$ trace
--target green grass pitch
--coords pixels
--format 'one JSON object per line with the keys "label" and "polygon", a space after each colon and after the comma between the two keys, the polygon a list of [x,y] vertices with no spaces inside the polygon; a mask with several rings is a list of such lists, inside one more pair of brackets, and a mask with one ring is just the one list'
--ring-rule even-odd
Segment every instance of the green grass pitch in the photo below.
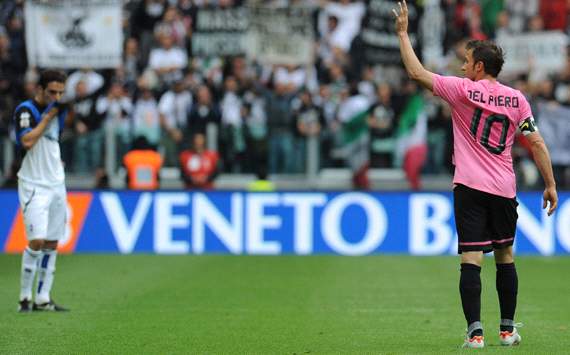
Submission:
{"label": "green grass pitch", "polygon": [[[368,256],[364,257],[316,256],[305,257],[219,256],[91,255],[60,255],[53,297],[73,310],[69,313],[42,313],[20,314],[16,312],[19,284],[20,255],[0,255],[0,354],[372,354],[481,352],[476,350],[459,350],[465,328],[458,292],[458,257]],[[518,257],[517,262],[520,281],[518,319],[526,324],[520,331],[524,341],[518,348],[503,348],[498,345],[497,329],[499,316],[492,259],[486,258],[483,274],[483,318],[487,346],[482,352],[533,354],[568,354],[570,346],[570,258]]]}

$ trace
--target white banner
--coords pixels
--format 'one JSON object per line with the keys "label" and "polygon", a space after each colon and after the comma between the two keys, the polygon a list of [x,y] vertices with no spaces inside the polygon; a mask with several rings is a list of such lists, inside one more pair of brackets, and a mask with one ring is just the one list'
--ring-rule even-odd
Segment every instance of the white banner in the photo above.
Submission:
{"label": "white banner", "polygon": [[247,55],[263,63],[278,64],[307,64],[313,61],[314,36],[311,9],[302,7],[276,8],[252,7],[250,11],[250,24],[247,41]]}
{"label": "white banner", "polygon": [[245,36],[249,23],[249,15],[248,10],[244,7],[238,7],[234,8],[212,8],[198,9],[192,35],[192,51],[194,55],[203,56],[215,56],[240,55],[245,53]]}
{"label": "white banner", "polygon": [[123,38],[122,31],[122,0],[52,0],[48,1],[34,0],[27,0],[25,4],[26,46],[30,65],[42,67],[69,68],[89,67],[94,68],[110,68],[117,67],[121,64]]}
{"label": "white banner", "polygon": [[501,46],[506,54],[505,64],[503,68],[503,72],[508,73],[517,73],[528,72],[533,67],[546,72],[555,72],[561,70],[565,67],[567,55],[566,49],[568,38],[564,33],[556,31],[530,33],[512,36],[508,35],[497,37],[497,44]]}

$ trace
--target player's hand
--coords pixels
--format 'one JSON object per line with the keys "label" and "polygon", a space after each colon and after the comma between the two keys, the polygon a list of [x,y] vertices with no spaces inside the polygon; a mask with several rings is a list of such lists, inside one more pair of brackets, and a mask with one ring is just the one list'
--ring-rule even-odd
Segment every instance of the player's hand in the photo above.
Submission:
{"label": "player's hand", "polygon": [[55,107],[57,107],[60,113],[61,112],[68,110],[70,107],[70,103],[68,102],[62,102],[58,101],[55,103]]}
{"label": "player's hand", "polygon": [[55,116],[56,118],[59,111],[58,109],[54,104],[47,112],[46,114],[45,112],[43,117],[47,118],[48,120],[52,120]]}
{"label": "player's hand", "polygon": [[543,195],[543,209],[546,209],[548,205],[548,213],[547,211],[548,216],[552,215],[556,209],[557,207],[558,202],[558,198],[557,193],[555,187],[545,188]]}
{"label": "player's hand", "polygon": [[408,29],[408,10],[407,5],[405,0],[402,1],[398,3],[399,7],[399,14],[396,9],[392,9],[393,12],[395,16],[396,33],[406,33]]}

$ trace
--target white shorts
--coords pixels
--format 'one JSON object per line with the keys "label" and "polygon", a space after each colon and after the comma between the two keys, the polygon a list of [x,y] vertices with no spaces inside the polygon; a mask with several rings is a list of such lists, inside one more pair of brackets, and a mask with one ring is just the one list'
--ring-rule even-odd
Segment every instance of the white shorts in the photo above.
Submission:
{"label": "white shorts", "polygon": [[18,187],[18,192],[20,205],[23,215],[27,239],[29,240],[43,239],[51,241],[57,241],[64,238],[67,219],[67,208],[66,189],[64,184],[50,187],[29,183],[19,180]]}

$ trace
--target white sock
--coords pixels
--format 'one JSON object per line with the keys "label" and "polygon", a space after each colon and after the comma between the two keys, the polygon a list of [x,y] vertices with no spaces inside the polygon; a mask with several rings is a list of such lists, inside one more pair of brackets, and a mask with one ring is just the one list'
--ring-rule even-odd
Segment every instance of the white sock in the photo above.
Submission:
{"label": "white sock", "polygon": [[30,301],[32,300],[32,288],[38,265],[39,259],[43,252],[33,250],[28,247],[24,251],[22,256],[21,279],[21,283],[20,300],[26,299]]}
{"label": "white sock", "polygon": [[50,301],[50,292],[53,284],[55,269],[56,260],[57,254],[57,250],[43,249],[42,254],[41,260],[39,264],[38,287],[36,296],[35,303],[39,304],[46,303]]}

